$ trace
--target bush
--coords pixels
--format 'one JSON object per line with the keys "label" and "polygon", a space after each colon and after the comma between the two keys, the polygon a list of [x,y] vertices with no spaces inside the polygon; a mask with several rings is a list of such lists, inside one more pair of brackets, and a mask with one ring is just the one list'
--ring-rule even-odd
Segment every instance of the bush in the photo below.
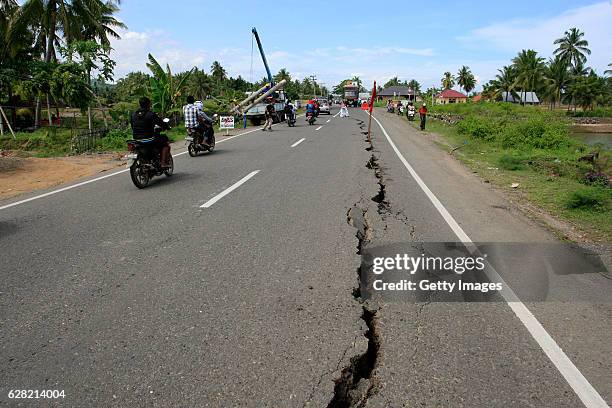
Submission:
{"label": "bush", "polygon": [[490,141],[494,139],[499,131],[499,126],[497,123],[490,119],[471,115],[457,123],[457,133],[470,136],[474,138],[486,141]]}
{"label": "bush", "polygon": [[130,118],[130,114],[137,110],[139,106],[135,103],[125,102],[119,102],[115,103],[109,111],[110,117],[116,122],[128,122]]}
{"label": "bush", "polygon": [[530,147],[540,149],[557,149],[566,147],[570,147],[576,144],[570,137],[564,124],[552,121],[547,121],[542,117],[536,117],[524,121],[508,125],[504,129],[501,134],[501,140],[502,146],[518,148],[523,147]]}
{"label": "bush", "polygon": [[129,128],[116,128],[114,129],[110,129],[105,137],[98,139],[96,146],[97,150],[105,151],[109,151],[126,150],[127,146],[126,141],[132,139],[132,134]]}
{"label": "bush", "polygon": [[511,171],[520,170],[525,168],[525,157],[513,155],[505,154],[498,159],[498,164],[500,168]]}
{"label": "bush", "polygon": [[569,209],[584,209],[597,211],[601,211],[605,210],[609,196],[609,190],[592,188],[584,188],[572,192],[566,200],[566,207]]}

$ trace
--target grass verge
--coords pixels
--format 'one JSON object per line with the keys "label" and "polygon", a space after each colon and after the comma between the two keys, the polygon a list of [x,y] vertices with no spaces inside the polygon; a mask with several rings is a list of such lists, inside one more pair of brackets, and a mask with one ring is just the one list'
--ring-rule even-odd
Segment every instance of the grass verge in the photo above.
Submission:
{"label": "grass verge", "polygon": [[[569,222],[590,239],[596,241],[612,242],[612,189],[608,186],[607,178],[611,170],[610,151],[583,145],[569,137],[564,119],[534,111],[530,112],[521,107],[501,107],[493,106],[490,110],[482,106],[461,106],[461,113],[465,118],[457,124],[447,124],[440,120],[428,119],[427,130],[442,137],[444,147],[471,169],[487,180],[512,194],[517,195],[543,209],[557,218]],[[508,109],[510,113],[505,115],[499,112]],[[596,153],[597,157],[591,158],[590,153]],[[417,128],[418,121],[411,123]]]}

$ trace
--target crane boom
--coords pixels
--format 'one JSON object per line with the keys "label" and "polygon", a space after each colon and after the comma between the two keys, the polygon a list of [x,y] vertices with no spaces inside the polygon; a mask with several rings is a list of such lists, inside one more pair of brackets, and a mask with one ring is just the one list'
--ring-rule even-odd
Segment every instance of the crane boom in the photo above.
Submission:
{"label": "crane boom", "polygon": [[268,79],[272,87],[275,85],[271,72],[269,68],[261,42],[256,29],[257,28],[253,27],[252,32],[255,37],[265,68],[267,72]]}

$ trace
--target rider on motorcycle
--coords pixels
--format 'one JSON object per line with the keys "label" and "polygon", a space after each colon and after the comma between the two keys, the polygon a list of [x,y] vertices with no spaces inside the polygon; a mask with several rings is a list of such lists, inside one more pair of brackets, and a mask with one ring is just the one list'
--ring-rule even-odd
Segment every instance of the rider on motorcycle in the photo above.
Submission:
{"label": "rider on motorcycle", "polygon": [[313,116],[315,115],[315,105],[313,100],[309,100],[306,106],[306,117]]}
{"label": "rider on motorcycle", "polygon": [[207,147],[209,142],[208,137],[206,141],[203,136],[207,135],[205,122],[212,123],[213,119],[206,115],[206,114],[203,110],[203,105],[201,101],[196,102],[193,96],[187,96],[187,105],[183,106],[183,110],[185,121],[185,127],[189,133],[195,132],[198,136],[199,143]]}
{"label": "rider on motorcycle", "polygon": [[146,97],[142,97],[139,101],[139,109],[132,114],[131,121],[133,136],[134,140],[153,139],[149,146],[159,149],[161,153],[160,157],[162,168],[169,168],[168,159],[170,155],[170,149],[169,140],[166,136],[159,133],[161,129],[165,129],[168,127],[157,114],[151,111],[151,103],[150,99]]}
{"label": "rider on motorcycle", "polygon": [[296,111],[294,105],[290,102],[292,101],[287,101],[287,102],[284,109],[285,114],[286,114],[289,121],[293,121],[294,120]]}

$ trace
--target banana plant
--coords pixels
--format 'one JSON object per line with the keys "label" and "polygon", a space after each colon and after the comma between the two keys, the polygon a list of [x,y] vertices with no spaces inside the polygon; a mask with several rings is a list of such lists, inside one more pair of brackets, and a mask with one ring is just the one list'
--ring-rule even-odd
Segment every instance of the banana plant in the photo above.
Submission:
{"label": "banana plant", "polygon": [[170,68],[167,63],[165,71],[152,55],[148,54],[149,61],[146,65],[151,71],[153,75],[150,79],[149,85],[153,110],[164,116],[174,112],[178,111],[177,103],[183,89],[185,88],[186,82],[195,68],[193,68],[184,75],[177,81],[173,76]]}

